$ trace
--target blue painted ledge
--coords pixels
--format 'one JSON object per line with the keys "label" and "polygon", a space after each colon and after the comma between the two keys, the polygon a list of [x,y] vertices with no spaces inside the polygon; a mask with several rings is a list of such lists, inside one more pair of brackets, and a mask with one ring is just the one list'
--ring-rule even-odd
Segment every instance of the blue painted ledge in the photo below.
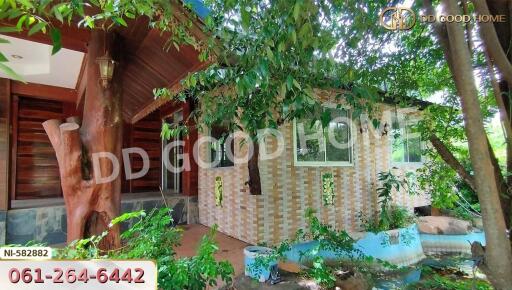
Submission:
{"label": "blue painted ledge", "polygon": [[484,246],[486,245],[485,236],[484,232],[474,232],[464,235],[444,235],[424,234],[420,234],[421,243],[425,253],[429,254],[450,253],[460,253],[471,254],[471,243],[476,242],[480,242]]}
{"label": "blue painted ledge", "polygon": [[[373,257],[379,259],[401,266],[406,266],[416,263],[425,258],[417,226],[415,224],[405,228],[382,232],[376,234],[370,232],[364,233],[362,238],[358,239],[355,244],[355,248],[361,251],[364,255]],[[285,255],[290,262],[300,263],[301,253],[306,253],[314,249],[319,243],[315,241],[295,244],[290,251]],[[334,260],[347,258],[348,254],[340,257],[335,252],[322,250],[314,254],[320,256],[327,260]],[[358,253],[353,253],[356,257]]]}
{"label": "blue painted ledge", "polygon": [[[485,246],[485,236],[483,232],[474,232],[464,235],[442,235],[420,234],[415,224],[405,228],[376,233],[368,232],[362,233],[362,237],[355,242],[355,248],[361,251],[364,255],[392,263],[399,266],[408,266],[416,263],[425,258],[425,254],[455,253],[464,254],[471,254],[471,243],[477,241]],[[287,260],[298,264],[308,261],[307,256],[301,260],[301,253],[311,253],[318,245],[318,241],[311,241],[293,245],[291,250],[286,253]],[[332,251],[321,250],[309,256],[320,256],[329,261],[347,258],[349,253],[340,256]],[[352,253],[353,256],[357,256],[357,253]]]}

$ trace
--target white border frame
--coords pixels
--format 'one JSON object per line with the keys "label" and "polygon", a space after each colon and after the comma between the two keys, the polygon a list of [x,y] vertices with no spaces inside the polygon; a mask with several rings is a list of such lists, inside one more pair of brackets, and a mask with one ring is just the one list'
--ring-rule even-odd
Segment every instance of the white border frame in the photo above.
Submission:
{"label": "white border frame", "polygon": [[[161,188],[164,192],[168,191],[172,191],[173,193],[177,193],[181,194],[182,193],[175,189],[169,189],[165,188],[166,183],[167,179],[166,177],[168,170],[165,166],[163,157],[161,159]],[[173,124],[178,123],[183,120],[183,108],[178,108],[178,109],[161,118],[162,125],[166,119],[172,117]],[[179,173],[180,177],[181,178],[177,178],[176,172],[173,176],[175,180],[175,187],[179,188],[182,186],[181,181],[182,173]],[[167,144],[168,140],[161,139],[161,156],[163,153],[164,149]],[[180,118],[176,118],[178,113],[182,113],[181,114]],[[182,141],[184,141],[182,137]]]}
{"label": "white border frame", "polygon": [[[211,142],[206,142],[205,144],[207,145],[206,152],[207,157],[210,164],[209,166],[208,167],[209,170],[228,170],[233,169],[237,166],[236,165],[233,160],[233,165],[229,166],[221,166],[213,167],[211,164],[212,163],[211,156],[211,150],[210,146]],[[212,137],[211,134],[211,128],[208,128],[207,126],[206,130],[207,136]],[[233,138],[232,142],[235,143],[235,138]],[[235,152],[233,152],[233,157],[235,154]],[[233,150],[235,147],[236,146],[233,146]]]}
{"label": "white border frame", "polygon": [[[400,161],[400,162],[393,161],[393,140],[394,138],[392,134],[389,134],[388,143],[389,141],[389,157],[390,167],[400,167],[398,168],[411,167],[418,168],[424,165],[425,160],[424,156],[421,151],[421,161],[417,162]],[[407,126],[411,121],[416,123],[420,121],[420,117],[413,117],[408,119],[404,118],[408,116],[406,112],[397,112],[396,114],[398,118],[403,118],[401,119],[406,126],[404,129],[406,136],[407,134]],[[424,143],[420,137],[420,148],[422,152],[425,148]],[[390,133],[393,131],[392,126],[393,116],[389,116],[392,118],[389,121],[391,125],[391,129]]]}
{"label": "white border frame", "polygon": [[[353,135],[352,128],[351,124],[348,124],[350,138],[352,145],[350,149],[350,161],[298,161],[297,156],[297,147],[296,124],[296,120],[294,117],[293,122],[292,131],[293,137],[292,139],[293,145],[292,147],[294,159],[294,167],[354,167],[354,151],[355,143],[352,137]],[[347,111],[347,118],[352,119],[352,114],[350,109],[345,106],[340,108]],[[332,108],[337,109],[337,104],[327,103],[322,105],[322,107]]]}

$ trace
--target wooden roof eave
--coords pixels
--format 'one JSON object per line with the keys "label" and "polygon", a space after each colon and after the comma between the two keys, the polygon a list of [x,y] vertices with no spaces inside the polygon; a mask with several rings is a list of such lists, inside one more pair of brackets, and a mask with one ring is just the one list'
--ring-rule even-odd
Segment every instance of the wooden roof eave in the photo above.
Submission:
{"label": "wooden roof eave", "polygon": [[[165,104],[171,101],[173,99],[162,98],[158,98],[160,99],[155,99],[150,102],[146,105],[137,113],[131,118],[130,123],[133,124],[139,121]],[[206,62],[198,63],[198,65],[192,68],[192,70],[184,72],[173,84],[169,86],[169,90],[171,91],[171,95],[175,96],[176,95],[181,92],[183,88],[180,81],[190,73],[198,71],[203,69],[207,67],[214,62],[208,61]]]}

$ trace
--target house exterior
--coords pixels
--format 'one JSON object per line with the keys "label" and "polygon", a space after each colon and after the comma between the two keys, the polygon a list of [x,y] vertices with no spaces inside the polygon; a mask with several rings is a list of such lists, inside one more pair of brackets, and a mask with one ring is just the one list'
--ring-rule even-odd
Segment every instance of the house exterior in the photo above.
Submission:
{"label": "house exterior", "polygon": [[[293,235],[296,230],[305,227],[304,214],[307,208],[315,209],[323,221],[338,229],[354,231],[360,230],[359,213],[370,215],[378,209],[376,190],[378,173],[396,167],[402,172],[411,171],[422,165],[418,141],[412,137],[401,142],[397,150],[393,150],[393,141],[389,132],[393,129],[391,115],[383,113],[396,110],[393,105],[380,104],[383,127],[379,132],[363,121],[348,125],[342,121],[331,123],[338,138],[354,140],[350,146],[339,150],[321,142],[315,145],[314,140],[299,143],[296,133],[301,130],[308,136],[310,128],[300,125],[301,120],[283,124],[279,129],[282,135],[282,143],[270,136],[263,139],[266,152],[275,152],[281,143],[284,151],[271,158],[260,160],[259,167],[262,184],[262,195],[249,195],[247,163],[231,162],[223,157],[217,166],[201,166],[194,157],[184,161],[183,156],[194,156],[196,145],[202,137],[222,137],[222,128],[199,131],[189,117],[196,104],[190,101],[180,103],[154,99],[152,89],[167,86],[173,91],[180,90],[180,81],[189,73],[205,68],[210,63],[198,61],[198,52],[190,47],[182,47],[179,51],[172,48],[168,53],[162,50],[165,41],[157,30],[139,28],[148,26],[141,22],[132,25],[120,34],[126,39],[127,63],[123,67],[123,131],[122,136],[123,148],[138,148],[147,153],[148,164],[137,154],[131,154],[121,162],[133,172],[148,171],[141,177],[129,179],[125,170],[121,170],[122,213],[142,209],[150,210],[165,204],[174,209],[173,216],[176,223],[200,223],[208,226],[219,225],[219,231],[249,243],[276,243]],[[27,83],[16,82],[0,74],[0,244],[23,244],[32,240],[52,244],[60,244],[66,241],[66,215],[57,160],[49,139],[42,126],[43,121],[83,115],[87,74],[84,69],[89,35],[86,30],[62,28],[63,50],[50,58],[50,38],[45,35],[17,34],[3,37],[12,42],[1,50],[11,56],[10,63],[25,74]],[[160,135],[163,122],[190,126],[188,135],[163,141]],[[350,118],[350,108],[338,109],[330,91],[317,93],[334,116]],[[410,208],[430,204],[424,196],[411,197],[400,191],[394,201]],[[198,149],[198,159],[207,161],[220,152],[217,142],[204,142]],[[240,140],[236,138],[230,148],[236,157],[246,156],[247,147],[235,145]],[[410,108],[399,112],[409,116],[418,115],[418,109]],[[334,195],[325,196],[322,189],[328,181]],[[169,164],[187,169],[179,172],[168,171]],[[175,141],[181,142],[175,148],[168,147]],[[321,144],[322,150],[311,149]],[[408,135],[406,128],[402,135]]]}
{"label": "house exterior", "polygon": [[[72,116],[79,120],[83,115],[88,76],[87,65],[88,43],[91,39],[89,30],[70,26],[61,26],[62,49],[52,57],[50,35],[39,33],[30,35],[26,32],[1,35],[2,39],[10,40],[8,44],[2,44],[2,53],[9,58],[9,65],[25,78],[26,83],[10,80],[7,75],[0,73],[0,244],[24,244],[29,241],[37,241],[49,244],[61,244],[66,241],[67,227],[66,214],[56,153],[42,125],[46,121],[52,119],[63,121]],[[181,46],[179,50],[172,47],[167,51],[163,49],[167,40],[158,30],[149,28],[147,18],[134,19],[127,28],[115,32],[123,42],[124,64],[115,68],[122,79],[122,98],[121,115],[123,148],[141,148],[148,156],[148,170],[144,178],[126,179],[126,170],[121,170],[121,212],[156,208],[165,204],[174,209],[173,216],[176,223],[195,222],[197,214],[197,171],[192,163],[190,171],[174,176],[167,176],[162,170],[162,144],[160,133],[162,121],[179,114],[185,120],[192,110],[191,103],[170,103],[166,100],[154,98],[153,88],[167,87],[172,91],[180,90],[180,81],[188,74],[208,66],[210,62],[201,62],[198,58],[199,52],[191,46]],[[120,164],[121,169],[126,161],[133,172],[147,166],[138,154],[129,154]],[[193,19],[191,33],[199,39],[205,38],[200,20]],[[179,151],[188,150],[193,147],[187,144],[195,137],[193,129],[184,140],[185,144]],[[186,15],[191,12],[179,5],[175,8]],[[200,16],[208,11],[197,11]],[[191,1],[197,6],[201,1]]]}
{"label": "house exterior", "polygon": [[[275,244],[285,239],[292,238],[297,230],[306,227],[305,213],[308,208],[314,209],[322,222],[326,223],[339,230],[361,231],[360,213],[372,217],[379,208],[376,189],[380,186],[377,179],[378,173],[392,169],[398,174],[413,172],[422,166],[420,143],[418,136],[404,131],[397,137],[399,128],[393,127],[393,119],[400,118],[411,123],[422,115],[417,108],[396,109],[394,105],[382,104],[378,107],[381,114],[381,130],[374,130],[372,125],[358,121],[352,126],[345,126],[346,134],[354,136],[354,142],[349,148],[337,150],[342,153],[336,156],[336,150],[325,149],[326,159],[300,156],[301,146],[297,138],[298,128],[297,121],[286,123],[279,128],[284,140],[284,151],[278,157],[266,160],[260,160],[259,166],[262,184],[262,195],[250,195],[247,183],[248,173],[246,164],[228,164],[214,168],[199,167],[199,222],[207,226],[218,225],[220,231],[241,240],[254,244],[262,243]],[[431,203],[425,194],[412,196],[402,191],[395,194],[394,202],[411,210]],[[334,187],[334,197],[326,203],[323,196],[324,179],[331,176]],[[267,152],[276,152],[278,145],[277,138],[270,136],[263,143]],[[319,92],[318,95],[329,108],[336,102],[331,92]],[[234,151],[236,156],[244,156],[248,150],[248,146],[238,146],[235,139]],[[222,204],[216,203],[216,188],[220,180],[222,185]],[[208,146],[203,146],[200,151],[202,160],[207,160],[210,154]],[[340,114],[350,114],[350,109],[340,110]],[[410,147],[408,155],[406,147]]]}

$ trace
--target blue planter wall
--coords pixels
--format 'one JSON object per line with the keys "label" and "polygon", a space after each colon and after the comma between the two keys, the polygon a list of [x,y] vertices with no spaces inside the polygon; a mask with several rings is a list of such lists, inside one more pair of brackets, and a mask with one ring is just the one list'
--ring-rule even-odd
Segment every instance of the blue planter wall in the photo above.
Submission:
{"label": "blue planter wall", "polygon": [[[419,233],[415,224],[406,228],[378,233],[376,234],[369,232],[356,242],[354,246],[356,249],[361,251],[364,255],[379,259],[401,266],[411,265],[425,258],[421,242]],[[312,241],[294,245],[290,251],[286,255],[288,260],[296,263],[300,263],[301,253],[306,253],[318,246],[318,242]],[[327,260],[344,259],[332,251],[328,251],[322,250],[315,254],[320,256]],[[357,253],[352,254],[357,256]]]}

